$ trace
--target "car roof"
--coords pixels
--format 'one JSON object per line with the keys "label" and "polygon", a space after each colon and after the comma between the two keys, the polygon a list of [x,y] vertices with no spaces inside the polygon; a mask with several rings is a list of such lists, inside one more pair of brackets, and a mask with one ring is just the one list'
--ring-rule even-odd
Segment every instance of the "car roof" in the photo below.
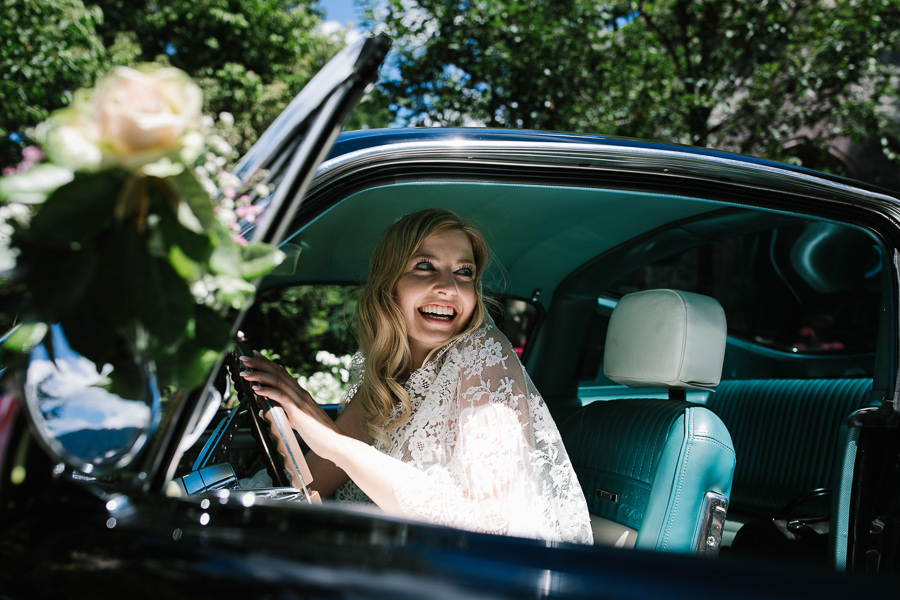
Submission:
{"label": "car roof", "polygon": [[270,276],[263,287],[297,283],[360,283],[366,278],[368,259],[382,231],[402,215],[427,207],[450,208],[482,230],[496,259],[484,282],[488,291],[524,298],[549,297],[565,279],[618,247],[674,229],[700,237],[715,236],[717,230],[762,226],[762,222],[782,219],[791,206],[784,198],[830,200],[840,204],[858,203],[863,196],[874,202],[897,205],[893,198],[840,179],[768,161],[695,148],[605,137],[544,132],[479,129],[386,129],[342,133],[319,170],[290,229],[288,245],[301,253],[297,269]]}

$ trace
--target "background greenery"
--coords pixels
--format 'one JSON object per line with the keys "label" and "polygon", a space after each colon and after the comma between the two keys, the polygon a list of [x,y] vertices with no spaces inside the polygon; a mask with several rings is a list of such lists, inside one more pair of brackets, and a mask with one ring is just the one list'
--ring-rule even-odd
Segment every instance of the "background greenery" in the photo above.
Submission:
{"label": "background greenery", "polygon": [[[45,119],[49,112],[68,103],[75,88],[91,86],[111,65],[153,61],[169,62],[195,78],[204,90],[207,111],[214,114],[225,110],[235,115],[235,134],[230,141],[236,142],[243,152],[323,64],[341,47],[343,40],[316,29],[322,18],[313,0],[199,0],[188,2],[160,2],[145,0],[2,0],[0,27],[0,100],[5,108],[0,115],[0,165],[16,163],[21,148],[27,141],[27,128]],[[23,141],[9,140],[10,133],[26,136]]]}
{"label": "background greenery", "polygon": [[610,134],[713,147],[848,175],[898,189],[897,65],[900,36],[900,0],[683,0],[609,1],[587,0],[493,0],[485,3],[462,0],[362,0],[368,8],[367,28],[391,34],[397,45],[393,77],[382,82],[380,91],[403,122],[425,125],[483,125]]}
{"label": "background greenery", "polygon": [[323,368],[316,356],[322,350],[338,356],[352,354],[357,348],[354,334],[356,323],[356,287],[316,285],[271,290],[261,293],[252,307],[247,313],[242,325],[247,335],[247,341],[254,347],[270,351],[273,358],[288,368],[297,375],[309,375]]}

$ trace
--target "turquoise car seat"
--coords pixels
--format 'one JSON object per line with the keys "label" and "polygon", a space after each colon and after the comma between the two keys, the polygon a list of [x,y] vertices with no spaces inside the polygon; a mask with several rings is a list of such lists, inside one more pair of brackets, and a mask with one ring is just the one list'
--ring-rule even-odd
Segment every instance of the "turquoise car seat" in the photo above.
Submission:
{"label": "turquoise car seat", "polygon": [[685,389],[713,390],[720,380],[725,351],[726,323],[722,306],[711,297],[674,290],[653,290],[624,295],[611,315],[604,353],[604,374],[614,382],[636,388],[668,388],[667,397],[628,398],[596,401],[581,408],[564,422],[560,429],[589,506],[596,543],[680,553],[716,554],[719,548],[736,461],[733,444],[727,429],[717,415],[703,406],[685,401]]}

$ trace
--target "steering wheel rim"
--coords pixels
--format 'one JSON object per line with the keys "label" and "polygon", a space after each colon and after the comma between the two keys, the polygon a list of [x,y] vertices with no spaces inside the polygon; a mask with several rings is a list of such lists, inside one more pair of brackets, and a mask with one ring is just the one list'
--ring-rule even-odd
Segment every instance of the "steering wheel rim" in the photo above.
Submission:
{"label": "steering wheel rim", "polygon": [[248,383],[239,375],[242,367],[239,361],[239,352],[247,353],[239,346],[239,351],[230,353],[228,361],[232,382],[241,401],[247,401],[251,420],[252,432],[266,464],[266,469],[274,484],[279,487],[292,487],[301,490],[306,501],[312,503],[320,503],[321,499],[315,490],[310,490],[308,486],[312,481],[312,476],[304,456],[282,407],[255,394]]}

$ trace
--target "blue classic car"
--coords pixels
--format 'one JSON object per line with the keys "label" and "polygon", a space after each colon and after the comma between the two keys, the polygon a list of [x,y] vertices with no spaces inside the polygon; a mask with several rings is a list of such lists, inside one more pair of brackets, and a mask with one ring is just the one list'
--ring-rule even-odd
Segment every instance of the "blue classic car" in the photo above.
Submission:
{"label": "blue classic car", "polygon": [[[278,418],[261,419],[253,397],[231,375],[234,354],[224,355],[201,388],[150,403],[130,436],[118,437],[90,422],[62,437],[36,388],[8,379],[0,404],[0,598],[86,597],[473,598],[853,597],[895,592],[900,568],[900,399],[898,395],[900,198],[864,185],[785,165],[715,151],[591,135],[475,129],[390,129],[337,133],[376,70],[390,43],[373,37],[347,49],[283,114],[236,168],[245,181],[264,169],[274,192],[259,200],[264,218],[246,226],[245,235],[282,245],[290,260],[259,282],[256,303],[234,318],[241,342],[269,350],[290,367],[292,350],[325,334],[284,321],[284,304],[326,315],[331,331],[352,320],[352,292],[366,277],[369,256],[381,232],[401,216],[428,207],[450,208],[483,230],[494,256],[484,287],[494,299],[494,318],[516,349],[559,426],[591,512],[594,546],[490,535],[388,516],[375,508],[332,501],[309,502],[298,441]],[[348,333],[322,358],[321,402],[337,399],[354,343]]]}

